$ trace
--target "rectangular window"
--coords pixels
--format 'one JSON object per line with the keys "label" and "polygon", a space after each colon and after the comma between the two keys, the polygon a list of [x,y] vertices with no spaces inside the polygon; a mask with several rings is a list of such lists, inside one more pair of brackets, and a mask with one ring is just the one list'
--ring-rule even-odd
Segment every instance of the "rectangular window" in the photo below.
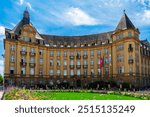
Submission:
{"label": "rectangular window", "polygon": [[80,65],[80,60],[78,60],[77,63],[77,65]]}
{"label": "rectangular window", "polygon": [[70,65],[74,65],[74,61],[72,59],[70,62]]}
{"label": "rectangular window", "polygon": [[14,67],[10,67],[10,74],[14,74]]}
{"label": "rectangular window", "polygon": [[105,75],[108,75],[109,73],[109,72],[108,68],[105,68]]}
{"label": "rectangular window", "polygon": [[94,50],[90,51],[90,55],[93,56],[94,56],[94,51],[92,51]]}
{"label": "rectangular window", "polygon": [[57,60],[57,66],[60,66],[60,60]]}
{"label": "rectangular window", "polygon": [[34,63],[34,58],[32,56],[30,59],[30,63]]}
{"label": "rectangular window", "polygon": [[80,70],[77,70],[77,75],[80,76]]}
{"label": "rectangular window", "polygon": [[57,76],[60,76],[60,70],[57,70]]}
{"label": "rectangular window", "polygon": [[92,59],[90,62],[91,65],[94,65],[94,61]]}
{"label": "rectangular window", "polygon": [[74,70],[70,70],[70,75],[73,76],[74,74]]}
{"label": "rectangular window", "polygon": [[54,75],[53,74],[53,70],[50,70],[50,76]]}
{"label": "rectangular window", "polygon": [[94,69],[91,69],[91,75],[94,76]]}
{"label": "rectangular window", "polygon": [[104,53],[107,54],[108,54],[108,49],[104,49]]}
{"label": "rectangular window", "polygon": [[70,55],[73,56],[74,54],[73,50],[72,52],[71,50]]}
{"label": "rectangular window", "polygon": [[131,32],[128,32],[128,37],[131,37]]}
{"label": "rectangular window", "polygon": [[84,60],[84,65],[87,65],[87,60]]}
{"label": "rectangular window", "polygon": [[81,55],[81,54],[78,50],[77,55],[77,57]]}
{"label": "rectangular window", "polygon": [[53,64],[53,60],[50,60],[50,66],[54,65]]}
{"label": "rectangular window", "polygon": [[101,54],[101,51],[99,49],[97,52],[98,56],[102,55]]}
{"label": "rectangular window", "polygon": [[64,51],[64,57],[67,57],[67,51]]}
{"label": "rectangular window", "polygon": [[30,75],[34,75],[34,68],[30,68]]}
{"label": "rectangular window", "polygon": [[14,51],[15,49],[15,45],[11,45],[10,48],[11,51]]}
{"label": "rectangular window", "polygon": [[21,69],[21,75],[25,75],[25,68],[23,66]]}
{"label": "rectangular window", "polygon": [[39,75],[42,75],[43,74],[42,69],[39,69]]}
{"label": "rectangular window", "polygon": [[67,66],[67,62],[68,61],[64,60],[64,66]]}
{"label": "rectangular window", "polygon": [[87,70],[84,70],[83,73],[85,77],[87,74]]}
{"label": "rectangular window", "polygon": [[60,57],[60,51],[57,52],[57,57]]}
{"label": "rectangular window", "polygon": [[52,58],[53,54],[53,51],[50,51],[50,55]]}
{"label": "rectangular window", "polygon": [[43,64],[43,60],[44,59],[40,58],[39,63],[42,64]]}
{"label": "rectangular window", "polygon": [[31,53],[35,53],[35,49],[33,48],[31,48],[30,51]]}
{"label": "rectangular window", "polygon": [[101,71],[102,70],[98,69],[98,75],[101,75]]}
{"label": "rectangular window", "polygon": [[39,50],[39,54],[42,55],[43,55],[43,50]]}
{"label": "rectangular window", "polygon": [[87,55],[87,51],[85,49],[84,51],[84,55]]}
{"label": "rectangular window", "polygon": [[23,45],[21,51],[25,51],[24,52],[26,51],[26,47],[24,46]]}
{"label": "rectangular window", "polygon": [[67,70],[64,70],[64,76],[67,76]]}
{"label": "rectangular window", "polygon": [[14,56],[10,56],[10,62],[14,62]]}

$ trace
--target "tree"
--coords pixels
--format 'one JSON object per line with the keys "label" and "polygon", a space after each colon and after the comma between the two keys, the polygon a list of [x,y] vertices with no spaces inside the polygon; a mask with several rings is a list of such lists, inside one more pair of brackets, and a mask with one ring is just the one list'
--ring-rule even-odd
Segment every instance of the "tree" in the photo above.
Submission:
{"label": "tree", "polygon": [[0,84],[3,84],[3,77],[0,73]]}

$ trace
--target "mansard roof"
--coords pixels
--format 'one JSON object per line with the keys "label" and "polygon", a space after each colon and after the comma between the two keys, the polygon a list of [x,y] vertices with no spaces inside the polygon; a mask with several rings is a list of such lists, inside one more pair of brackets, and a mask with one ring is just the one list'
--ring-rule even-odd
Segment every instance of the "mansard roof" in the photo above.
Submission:
{"label": "mansard roof", "polygon": [[147,39],[145,40],[141,40],[141,44],[145,45],[150,48],[150,43]]}
{"label": "mansard roof", "polygon": [[124,11],[124,13],[120,21],[119,22],[119,23],[116,28],[116,30],[120,30],[119,29],[121,30],[128,29],[135,29],[135,27],[131,21],[128,17],[126,13]]}

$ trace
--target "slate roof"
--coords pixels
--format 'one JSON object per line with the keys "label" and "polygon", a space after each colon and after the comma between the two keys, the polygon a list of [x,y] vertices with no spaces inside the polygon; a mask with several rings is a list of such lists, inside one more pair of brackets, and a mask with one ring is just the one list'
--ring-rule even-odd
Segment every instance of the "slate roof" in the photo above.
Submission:
{"label": "slate roof", "polygon": [[143,40],[139,41],[142,43],[140,44],[143,44],[150,48],[150,42],[146,39],[147,40]]}
{"label": "slate roof", "polygon": [[131,21],[126,14],[125,12],[124,14],[119,22],[118,26],[117,24],[116,30],[120,30],[119,29],[121,30],[126,29],[135,29],[135,27]]}

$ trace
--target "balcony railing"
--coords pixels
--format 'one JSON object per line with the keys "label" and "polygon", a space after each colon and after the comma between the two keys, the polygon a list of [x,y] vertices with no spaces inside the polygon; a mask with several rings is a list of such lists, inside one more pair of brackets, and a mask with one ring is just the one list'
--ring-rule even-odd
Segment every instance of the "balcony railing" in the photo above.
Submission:
{"label": "balcony railing", "polygon": [[22,66],[26,66],[28,64],[25,62],[20,62],[21,67]]}
{"label": "balcony railing", "polygon": [[27,51],[20,51],[21,56],[22,55],[26,55],[27,53]]}
{"label": "balcony railing", "polygon": [[83,58],[86,59],[89,57],[87,55],[83,55]]}
{"label": "balcony railing", "polygon": [[30,65],[29,63],[30,67],[35,67],[35,63],[30,63]]}
{"label": "balcony railing", "polygon": [[79,69],[81,68],[81,65],[76,65],[76,68]]}
{"label": "balcony railing", "polygon": [[74,65],[70,65],[70,69],[74,69]]}
{"label": "balcony railing", "polygon": [[128,62],[129,64],[133,64],[134,62],[134,60],[133,59],[129,59]]}
{"label": "balcony railing", "polygon": [[74,59],[74,56],[70,56],[70,59]]}
{"label": "balcony railing", "polygon": [[88,68],[88,65],[83,65],[83,68],[86,69]]}
{"label": "balcony railing", "polygon": [[128,50],[128,52],[133,52],[133,47],[129,47]]}
{"label": "balcony railing", "polygon": [[30,56],[35,56],[35,52],[30,52]]}
{"label": "balcony railing", "polygon": [[76,56],[77,59],[81,59],[81,56],[79,55]]}

